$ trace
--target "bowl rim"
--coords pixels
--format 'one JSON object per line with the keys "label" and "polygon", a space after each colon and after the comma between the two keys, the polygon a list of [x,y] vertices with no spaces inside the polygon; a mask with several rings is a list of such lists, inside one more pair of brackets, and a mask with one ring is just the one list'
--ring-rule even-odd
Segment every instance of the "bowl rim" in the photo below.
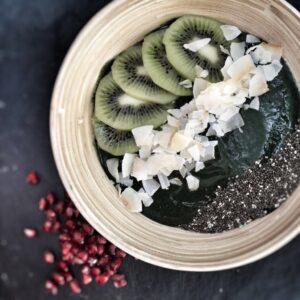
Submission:
{"label": "bowl rim", "polygon": [[[135,257],[151,264],[170,269],[186,271],[215,271],[224,270],[248,264],[254,262],[271,254],[285,245],[300,233],[300,222],[296,223],[291,223],[288,228],[288,234],[274,241],[274,239],[266,241],[261,248],[253,254],[252,252],[242,257],[238,256],[229,262],[223,261],[217,262],[213,265],[201,266],[195,266],[184,263],[174,264],[174,262],[146,253],[140,249],[137,249],[108,231],[104,227],[100,228],[96,217],[92,212],[87,213],[84,203],[78,199],[78,196],[74,189],[70,188],[66,178],[66,174],[61,164],[61,159],[55,136],[55,112],[59,106],[59,102],[58,91],[63,80],[65,69],[69,62],[69,58],[77,51],[77,47],[81,39],[89,29],[100,18],[122,5],[128,2],[128,0],[114,0],[95,14],[81,30],[73,42],[66,55],[61,66],[54,86],[51,103],[50,116],[50,133],[52,150],[55,162],[60,176],[67,191],[70,195],[76,206],[84,217],[90,222],[92,226],[101,232],[108,239],[118,247]],[[300,21],[300,13],[290,4],[284,0],[278,0],[283,3],[287,9],[293,12]],[[300,185],[293,194],[300,194]],[[213,235],[215,236],[219,234],[199,234],[201,235]],[[191,235],[200,233],[190,233],[186,233]],[[161,224],[159,226],[169,227]],[[233,232],[234,230],[229,231]]]}

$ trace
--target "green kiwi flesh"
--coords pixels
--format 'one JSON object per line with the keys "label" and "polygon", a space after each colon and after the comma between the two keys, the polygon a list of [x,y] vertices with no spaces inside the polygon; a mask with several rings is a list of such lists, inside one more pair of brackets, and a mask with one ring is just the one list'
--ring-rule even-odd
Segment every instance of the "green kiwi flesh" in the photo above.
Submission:
{"label": "green kiwi flesh", "polygon": [[103,150],[115,156],[120,156],[126,153],[132,153],[137,152],[138,148],[135,143],[133,135],[131,131],[127,131],[117,130],[101,122],[93,122],[95,137],[96,137],[97,145]]}
{"label": "green kiwi flesh", "polygon": [[118,130],[128,130],[145,125],[152,125],[157,127],[166,121],[167,114],[166,109],[170,107],[158,104],[144,101],[125,94],[123,90],[119,87],[113,79],[111,73],[109,73],[100,81],[95,94],[95,115],[96,119]]}
{"label": "green kiwi flesh", "polygon": [[[220,46],[221,45],[228,49],[230,43],[225,38],[223,32],[219,26],[223,25],[219,22],[210,18],[199,16],[191,15],[178,18],[166,31],[163,41],[166,48],[167,58],[177,71],[190,80],[194,80],[196,76],[196,64],[209,71],[208,81],[215,82],[222,81],[223,77],[220,70],[224,65],[227,56],[221,51]],[[184,48],[184,44],[203,38],[211,38],[210,43],[196,52]]]}
{"label": "green kiwi flesh", "polygon": [[143,64],[142,53],[142,45],[130,47],[118,56],[116,58],[112,66],[112,76],[115,81],[127,94],[139,99],[151,102],[162,104],[166,104],[174,101],[177,97],[169,92],[163,89],[154,83],[149,75],[146,70]]}
{"label": "green kiwi flesh", "polygon": [[152,33],[145,37],[142,48],[142,52],[143,62],[146,70],[155,84],[175,95],[180,96],[188,96],[193,94],[191,88],[186,88],[179,84],[187,78],[182,77],[170,63],[167,58],[165,47],[163,43],[163,39],[166,29],[162,29]]}

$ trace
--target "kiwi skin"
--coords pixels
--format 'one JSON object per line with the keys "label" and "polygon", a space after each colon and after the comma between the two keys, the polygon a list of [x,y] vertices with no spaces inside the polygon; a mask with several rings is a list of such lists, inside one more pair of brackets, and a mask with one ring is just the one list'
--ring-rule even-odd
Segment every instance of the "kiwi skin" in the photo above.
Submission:
{"label": "kiwi skin", "polygon": [[94,118],[93,123],[94,132],[98,147],[103,150],[115,156],[121,156],[127,153],[133,153],[138,151],[138,147],[136,145],[133,135],[131,131],[125,131],[117,130],[101,122],[97,122]]}
{"label": "kiwi skin", "polygon": [[[196,71],[195,66],[197,65],[209,71],[209,76],[207,79],[212,82],[222,81],[223,77],[220,70],[224,65],[227,56],[219,50],[221,45],[228,49],[230,44],[225,38],[223,33],[220,27],[222,23],[208,17],[192,15],[188,15],[179,18],[174,22],[170,26],[166,31],[163,41],[165,46],[168,59],[177,71],[184,77],[193,80],[196,78]],[[194,39],[199,39],[202,38],[211,38],[209,45],[204,47],[197,52],[193,52],[183,47],[184,44],[190,42]]]}
{"label": "kiwi skin", "polygon": [[153,103],[167,104],[172,102],[178,97],[163,89],[154,83],[149,75],[146,70],[143,64],[142,53],[142,45],[136,45],[129,48],[115,58],[115,60],[112,66],[112,74],[113,78],[118,85],[129,95],[136,98]]}
{"label": "kiwi skin", "polygon": [[145,37],[143,44],[142,49],[143,62],[146,70],[152,79],[154,83],[175,95],[180,96],[188,96],[192,95],[192,88],[186,88],[179,83],[186,79],[180,75],[176,70],[170,63],[167,58],[165,47],[163,43],[163,39],[166,29],[161,29],[154,32]]}
{"label": "kiwi skin", "polygon": [[127,95],[115,82],[112,77],[111,72],[100,81],[100,82],[97,88],[95,98],[95,115],[96,119],[118,130],[128,130],[145,125],[152,125],[156,128],[166,121],[168,108],[173,107],[170,105],[166,106],[137,99]]}

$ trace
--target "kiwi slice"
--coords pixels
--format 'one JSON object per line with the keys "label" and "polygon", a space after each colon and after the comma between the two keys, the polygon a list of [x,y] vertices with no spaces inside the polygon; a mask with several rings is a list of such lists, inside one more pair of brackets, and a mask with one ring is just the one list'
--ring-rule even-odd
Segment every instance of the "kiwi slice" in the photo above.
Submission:
{"label": "kiwi slice", "polygon": [[120,156],[126,153],[135,153],[138,149],[135,142],[132,132],[130,131],[117,130],[109,126],[104,123],[95,121],[93,122],[95,137],[96,137],[97,145],[103,150],[115,156]]}
{"label": "kiwi slice", "polygon": [[142,53],[142,45],[130,47],[116,58],[112,66],[112,72],[113,78],[116,82],[127,94],[140,99],[151,102],[162,104],[166,104],[171,102],[176,99],[176,96],[163,89],[155,84],[147,72],[143,64]]}
{"label": "kiwi slice", "polygon": [[186,88],[180,85],[179,83],[185,80],[176,70],[170,63],[167,58],[165,47],[163,43],[163,39],[166,29],[162,29],[152,33],[145,37],[142,48],[142,53],[144,65],[147,72],[150,76],[154,83],[166,90],[178,96],[188,96],[193,94],[191,88]]}
{"label": "kiwi slice", "polygon": [[[228,49],[230,43],[226,40],[220,27],[222,24],[219,22],[210,18],[200,16],[190,15],[178,18],[175,22],[172,23],[165,33],[163,41],[166,48],[167,58],[177,71],[190,80],[194,80],[196,76],[195,66],[198,65],[209,71],[208,81],[215,82],[222,81],[223,77],[220,70],[224,65],[227,56],[219,50],[221,45]],[[185,49],[183,45],[202,38],[211,38],[210,43],[196,52]]]}
{"label": "kiwi slice", "polygon": [[124,93],[124,92],[115,82],[112,77],[111,72],[100,81],[100,82],[97,88],[95,98],[95,118],[116,129],[123,130],[130,130],[137,127],[145,125],[152,125],[157,127],[166,121],[167,113],[166,111],[169,107],[159,104],[149,102],[135,98]]}

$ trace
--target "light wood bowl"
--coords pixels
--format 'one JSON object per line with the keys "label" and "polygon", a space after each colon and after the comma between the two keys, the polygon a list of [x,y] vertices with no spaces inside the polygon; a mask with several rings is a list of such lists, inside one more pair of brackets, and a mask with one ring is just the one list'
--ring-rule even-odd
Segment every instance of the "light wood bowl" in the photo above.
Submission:
{"label": "light wood bowl", "polygon": [[119,0],[113,2],[96,14],[81,32],[72,46],[63,64],[56,82],[52,101],[50,126],[53,151],[58,170],[65,186],[79,210],[90,223],[109,240],[133,256],[155,265],[178,270],[199,271],[221,270],[243,265],[257,260],[275,251],[287,243],[300,232],[300,186],[282,206],[270,214],[238,229],[219,234],[198,234],[162,225],[152,221],[141,214],[133,214],[126,211],[119,201],[116,190],[105,174],[99,162],[94,145],[94,138],[91,125],[91,115],[92,111],[91,98],[99,72],[104,64],[129,46],[142,39],[144,35],[168,20],[186,14],[196,14],[210,16],[226,23],[236,25],[243,30],[250,32],[267,40],[284,46],[284,56],[300,88],[300,14],[285,1],[276,0]]}

